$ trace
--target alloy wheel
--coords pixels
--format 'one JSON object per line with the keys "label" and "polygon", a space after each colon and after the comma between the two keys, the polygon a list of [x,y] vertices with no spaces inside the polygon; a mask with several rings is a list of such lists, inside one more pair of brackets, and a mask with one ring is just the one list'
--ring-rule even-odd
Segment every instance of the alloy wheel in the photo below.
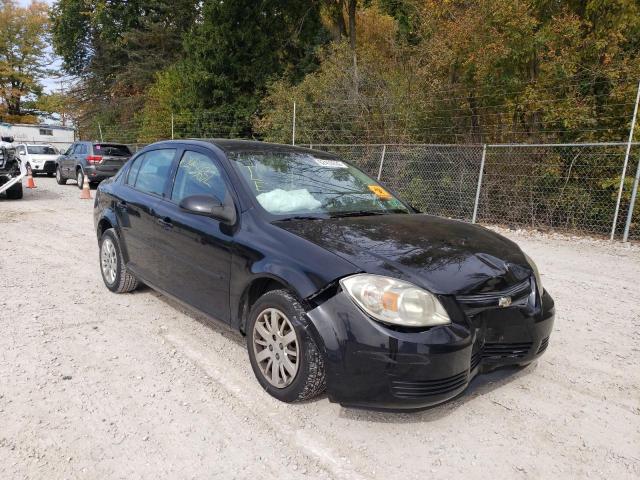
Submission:
{"label": "alloy wheel", "polygon": [[107,281],[107,283],[112,284],[115,282],[117,271],[117,257],[115,245],[111,239],[107,237],[103,241],[101,247],[101,266],[104,277]]}
{"label": "alloy wheel", "polygon": [[300,353],[297,335],[290,321],[282,311],[274,308],[268,308],[259,314],[253,329],[253,345],[256,361],[263,376],[270,384],[277,388],[284,388],[290,385],[295,378],[299,368],[299,359]]}

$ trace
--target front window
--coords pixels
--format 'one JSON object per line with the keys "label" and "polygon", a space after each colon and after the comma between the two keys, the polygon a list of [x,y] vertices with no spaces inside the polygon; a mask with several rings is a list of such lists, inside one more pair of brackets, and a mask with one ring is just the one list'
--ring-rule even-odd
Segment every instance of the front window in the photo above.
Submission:
{"label": "front window", "polygon": [[53,147],[49,146],[36,145],[32,145],[34,146],[29,146],[28,145],[27,150],[29,154],[50,155],[54,155],[58,154],[57,150]]}
{"label": "front window", "polygon": [[246,182],[261,206],[268,212],[275,215],[298,216],[315,215],[326,216],[337,216],[350,214],[409,213],[409,209],[399,200],[378,183],[354,167],[331,156],[315,155],[311,153],[285,152],[233,152],[228,155]]}

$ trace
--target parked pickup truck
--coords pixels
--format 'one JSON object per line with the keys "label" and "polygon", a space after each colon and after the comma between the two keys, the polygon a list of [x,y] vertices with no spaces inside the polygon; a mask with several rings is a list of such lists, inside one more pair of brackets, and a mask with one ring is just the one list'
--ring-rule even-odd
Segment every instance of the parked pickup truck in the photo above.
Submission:
{"label": "parked pickup truck", "polygon": [[19,158],[16,154],[15,148],[12,144],[14,138],[8,137],[2,137],[0,140],[0,193],[6,193],[7,199],[21,199],[23,195],[22,185],[21,181],[25,173],[25,170],[21,163]]}

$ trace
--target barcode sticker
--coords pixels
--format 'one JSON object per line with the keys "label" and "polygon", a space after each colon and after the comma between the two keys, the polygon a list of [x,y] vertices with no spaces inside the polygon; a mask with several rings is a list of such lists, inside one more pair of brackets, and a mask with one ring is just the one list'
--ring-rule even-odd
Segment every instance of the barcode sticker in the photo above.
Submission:
{"label": "barcode sticker", "polygon": [[335,160],[322,159],[314,158],[315,162],[320,166],[322,166],[328,168],[347,168],[347,166],[344,162]]}

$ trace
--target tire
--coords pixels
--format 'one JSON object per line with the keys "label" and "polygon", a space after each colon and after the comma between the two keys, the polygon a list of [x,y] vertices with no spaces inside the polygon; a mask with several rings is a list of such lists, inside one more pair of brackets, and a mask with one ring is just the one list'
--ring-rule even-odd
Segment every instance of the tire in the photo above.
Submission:
{"label": "tire", "polygon": [[118,238],[113,228],[105,230],[99,242],[99,264],[102,277],[106,287],[113,292],[118,293],[125,293],[130,292],[136,289],[138,285],[138,280],[127,269],[123,262],[121,250]]}
{"label": "tire", "polygon": [[56,169],[55,176],[56,174],[56,182],[60,185],[64,185],[67,183],[67,179],[63,177],[60,167],[61,166],[57,166]]}
{"label": "tire", "polygon": [[[304,310],[296,298],[287,290],[272,290],[261,296],[251,308],[247,329],[247,344],[251,365],[258,381],[268,394],[279,400],[288,403],[310,399],[325,391],[326,384],[323,353],[319,349],[306,327],[309,321]],[[266,335],[275,329],[267,330],[271,325],[270,319],[275,311],[277,320],[276,339],[273,341],[273,335]],[[296,343],[286,343],[286,338],[290,338],[293,331]],[[274,362],[279,362],[275,375],[277,381],[274,382]],[[295,373],[291,374],[290,365],[295,365]],[[278,318],[280,314],[285,318]],[[289,353],[295,351],[296,355]],[[269,336],[269,341],[264,340]],[[277,355],[281,360],[276,360]]]}
{"label": "tire", "polygon": [[76,177],[78,184],[78,188],[81,189],[83,188],[84,178],[84,174],[82,169],[80,167],[77,171],[77,173]]}
{"label": "tire", "polygon": [[23,197],[23,188],[22,183],[18,182],[6,191],[6,195],[7,199],[13,200],[22,199]]}

